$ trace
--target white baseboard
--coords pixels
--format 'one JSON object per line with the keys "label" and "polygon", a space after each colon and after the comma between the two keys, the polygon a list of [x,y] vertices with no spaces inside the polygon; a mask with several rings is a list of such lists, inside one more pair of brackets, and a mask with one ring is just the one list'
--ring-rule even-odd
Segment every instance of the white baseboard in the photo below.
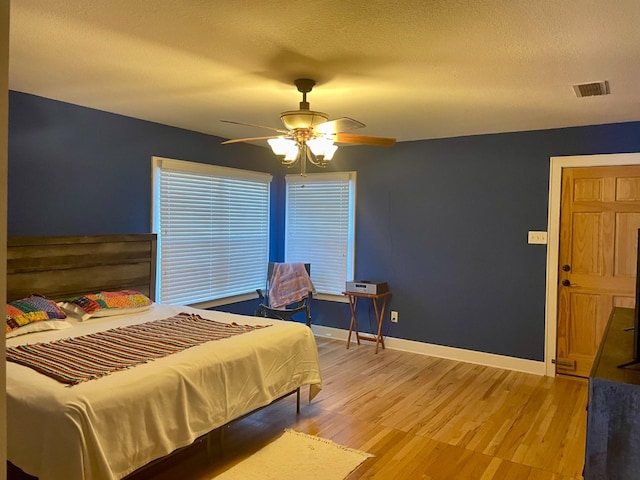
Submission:
{"label": "white baseboard", "polygon": [[[535,361],[500,355],[463,349],[432,344],[390,337],[384,338],[386,348],[396,350],[426,355],[463,362],[498,368],[539,375],[545,375],[545,363],[541,361]],[[312,325],[312,330],[316,336],[337,339],[347,342],[348,330],[316,325]],[[352,337],[352,344],[356,341]]]}

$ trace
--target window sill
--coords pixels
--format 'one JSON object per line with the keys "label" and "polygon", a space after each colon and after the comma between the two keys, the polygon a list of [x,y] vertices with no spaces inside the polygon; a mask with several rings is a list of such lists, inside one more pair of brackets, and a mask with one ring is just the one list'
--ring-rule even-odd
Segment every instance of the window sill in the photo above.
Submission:
{"label": "window sill", "polygon": [[257,300],[258,296],[255,292],[240,295],[236,295],[231,297],[227,297],[209,301],[190,304],[189,306],[196,308],[205,309],[209,308],[214,307],[251,300]]}
{"label": "window sill", "polygon": [[[257,300],[258,298],[257,293],[248,293],[209,301],[190,304],[189,306],[196,308],[204,309],[226,305],[251,300]],[[320,293],[314,295],[313,299],[343,303],[348,303],[348,299],[346,296],[333,294]]]}
{"label": "window sill", "polygon": [[321,293],[314,295],[314,299],[337,302],[342,303],[348,303],[348,297],[344,295],[328,294]]}

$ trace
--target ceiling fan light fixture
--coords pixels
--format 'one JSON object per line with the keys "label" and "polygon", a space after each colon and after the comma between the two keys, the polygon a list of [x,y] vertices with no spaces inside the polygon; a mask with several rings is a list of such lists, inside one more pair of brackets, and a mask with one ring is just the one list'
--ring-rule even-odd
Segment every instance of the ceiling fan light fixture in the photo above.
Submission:
{"label": "ceiling fan light fixture", "polygon": [[395,138],[374,137],[349,133],[344,133],[354,129],[365,127],[363,123],[348,117],[343,117],[328,121],[328,114],[310,110],[307,95],[316,83],[314,79],[303,79],[294,80],[297,90],[302,93],[302,100],[299,104],[299,109],[282,112],[280,118],[287,130],[258,125],[222,120],[226,122],[253,127],[265,128],[283,134],[276,136],[251,137],[224,141],[223,144],[230,143],[247,142],[267,139],[272,150],[284,166],[291,167],[300,161],[301,167],[301,175],[306,176],[307,160],[310,164],[320,167],[326,167],[332,159],[338,147],[333,142],[352,144],[383,146],[390,146],[395,144]]}

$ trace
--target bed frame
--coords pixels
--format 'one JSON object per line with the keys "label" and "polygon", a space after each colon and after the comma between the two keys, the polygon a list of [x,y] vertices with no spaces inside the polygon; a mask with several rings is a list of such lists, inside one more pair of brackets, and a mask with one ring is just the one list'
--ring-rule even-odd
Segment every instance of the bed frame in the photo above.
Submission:
{"label": "bed frame", "polygon": [[[34,293],[38,293],[54,300],[58,300],[91,292],[127,289],[137,290],[155,301],[157,239],[156,234],[131,234],[125,235],[26,237],[9,238],[7,242],[7,301],[19,299]],[[261,407],[229,422],[206,435],[207,451],[210,456],[214,442],[212,436],[216,436],[218,445],[222,444],[223,428],[266,407]],[[296,397],[296,412],[300,413],[300,387],[272,402],[276,402],[295,393]],[[159,459],[137,471],[133,475],[163,460]]]}
{"label": "bed frame", "polygon": [[127,289],[137,290],[155,301],[156,267],[156,234],[68,236],[9,238],[7,244],[7,301],[12,301],[37,292],[54,300],[58,300],[91,292]]}

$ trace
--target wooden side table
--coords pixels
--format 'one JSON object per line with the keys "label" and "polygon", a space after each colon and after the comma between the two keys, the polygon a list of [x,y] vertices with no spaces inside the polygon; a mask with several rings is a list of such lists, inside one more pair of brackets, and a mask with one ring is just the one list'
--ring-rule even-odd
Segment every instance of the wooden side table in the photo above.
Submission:
{"label": "wooden side table", "polygon": [[[382,325],[387,302],[388,298],[392,295],[389,291],[378,294],[369,294],[357,292],[345,292],[342,294],[348,297],[351,311],[351,319],[346,348],[349,349],[352,332],[355,331],[356,340],[358,345],[360,345],[360,340],[375,342],[376,346],[375,352],[377,355],[379,344],[385,349],[384,340],[382,334]],[[362,298],[367,299],[371,299],[374,309],[378,328],[376,335],[359,333],[357,324],[356,315],[358,300]]]}

